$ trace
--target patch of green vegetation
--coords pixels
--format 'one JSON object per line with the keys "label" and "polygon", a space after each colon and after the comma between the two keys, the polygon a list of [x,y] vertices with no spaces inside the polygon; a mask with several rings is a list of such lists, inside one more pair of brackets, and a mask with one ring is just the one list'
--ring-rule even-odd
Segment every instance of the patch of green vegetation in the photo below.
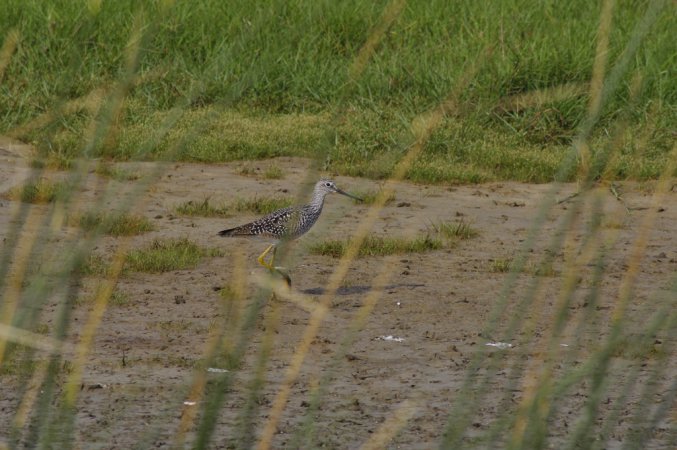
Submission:
{"label": "patch of green vegetation", "polygon": [[108,273],[109,267],[109,263],[102,255],[98,254],[91,254],[86,260],[82,266],[82,273],[86,276],[104,276]]}
{"label": "patch of green vegetation", "polygon": [[[444,248],[444,242],[438,238],[425,235],[411,239],[374,236],[370,236],[365,239],[359,251],[358,256],[382,256],[405,253],[419,253]],[[337,257],[343,256],[351,243],[346,240],[327,240],[311,245],[310,252],[316,254]]]}
{"label": "patch of green vegetation", "polygon": [[222,256],[223,252],[218,249],[206,249],[201,247],[185,238],[179,239],[168,239],[164,240],[156,239],[146,249],[134,250],[127,255],[125,266],[129,270],[141,272],[164,272],[192,268],[196,267],[202,257],[209,257]]}
{"label": "patch of green vegetation", "polygon": [[431,224],[431,228],[438,234],[448,239],[459,239],[463,240],[470,239],[477,236],[479,234],[477,230],[473,228],[470,224],[462,220],[454,222],[439,222]]}
{"label": "patch of green vegetation", "polygon": [[[552,263],[544,263],[538,264],[532,263],[528,263],[523,266],[519,273],[534,275],[534,276],[551,277],[558,275],[559,272],[554,269]],[[492,260],[488,271],[496,273],[506,273],[515,270],[514,261],[510,258],[500,258]]]}
{"label": "patch of green vegetation", "polygon": [[187,331],[193,328],[193,323],[183,319],[178,320],[161,321],[154,323],[151,327],[164,331],[171,331],[176,332]]}
{"label": "patch of green vegetation", "polygon": [[114,290],[109,299],[109,305],[117,307],[123,307],[128,306],[132,303],[131,299],[127,293],[118,290]]}
{"label": "patch of green vegetation", "polygon": [[[132,301],[128,294],[119,290],[115,289],[108,300],[108,305],[112,307],[125,307],[131,305]],[[92,295],[82,296],[77,298],[75,302],[76,305],[91,304],[95,300],[96,294],[90,294]]]}
{"label": "patch of green vegetation", "polygon": [[511,258],[497,258],[492,261],[489,268],[490,272],[499,273],[505,273],[510,271],[512,267],[512,262],[513,262]]}
{"label": "patch of green vegetation", "polygon": [[134,171],[127,170],[116,167],[109,163],[104,162],[100,162],[95,169],[95,173],[101,176],[111,178],[118,181],[133,181],[138,180],[141,176],[138,172]]}
{"label": "patch of green vegetation", "polygon": [[209,198],[206,198],[200,202],[191,200],[177,205],[174,209],[177,214],[188,216],[213,217],[220,217],[224,218],[232,215],[229,210],[225,205],[217,206],[210,204]]}
{"label": "patch of green vegetation", "polygon": [[[384,179],[412,142],[409,125],[418,114],[441,102],[486,47],[494,50],[427,143],[422,156],[406,173],[409,180],[425,183],[467,183],[504,179],[538,182],[551,181],[586,113],[600,11],[598,3],[581,0],[551,3],[539,9],[525,0],[497,2],[410,2],[387,30],[360,77],[350,78],[350,65],[381,17],[386,2],[318,2],[274,0],[256,5],[243,0],[194,4],[187,2],[104,2],[90,12],[71,2],[31,2],[6,0],[0,13],[0,30],[17,30],[16,45],[11,45],[0,91],[1,131],[36,144],[42,165],[68,167],[76,157],[105,155],[117,161],[134,157],[209,162],[258,159],[284,155],[319,157],[331,172]],[[665,165],[674,138],[676,77],[672,76],[674,45],[671,5],[663,7],[628,71],[602,107],[600,122],[589,143],[593,154],[615,142],[607,132],[621,115],[627,123],[617,156],[609,162],[609,177],[645,179],[655,178]],[[144,31],[137,75],[118,113],[93,146],[88,141],[103,98],[104,106],[116,101],[101,87],[119,79],[135,26]],[[647,8],[646,2],[630,2],[614,9],[608,52],[610,68],[616,64]],[[168,135],[156,141],[164,120],[179,116]],[[638,89],[631,90],[633,75],[642,81]],[[171,110],[185,101],[187,109]],[[10,31],[0,37],[10,43]],[[185,138],[191,144],[174,147]]]}
{"label": "patch of green vegetation", "polygon": [[49,203],[55,201],[58,196],[65,192],[67,188],[65,183],[61,182],[53,182],[42,178],[35,182],[29,182],[21,186],[16,187],[10,190],[7,194],[7,198],[28,203]]}
{"label": "patch of green vegetation", "polygon": [[85,231],[93,231],[98,230],[105,234],[113,236],[128,236],[135,235],[154,230],[154,226],[146,217],[126,214],[95,212],[88,212],[79,217],[75,222]]}
{"label": "patch of green vegetation", "polygon": [[293,204],[293,199],[280,197],[263,197],[259,196],[248,199],[239,198],[229,205],[222,205],[216,206],[210,203],[208,197],[201,202],[193,201],[187,201],[175,207],[175,211],[179,214],[189,216],[214,217],[229,217],[238,212],[249,212],[257,214],[266,214]]}
{"label": "patch of green vegetation", "polygon": [[256,175],[257,169],[258,168],[256,168],[250,164],[243,164],[239,169],[239,174],[245,176],[251,176]]}
{"label": "patch of green vegetation", "polygon": [[44,154],[44,156],[35,158],[30,161],[30,167],[37,169],[70,170],[73,166],[75,161],[72,156],[63,154],[60,152],[52,152]]}
{"label": "patch of green vegetation", "polygon": [[[322,139],[322,129],[327,126],[328,115],[306,113],[278,115],[243,113],[238,111],[224,110],[211,107],[188,110],[182,114],[181,118],[162,140],[143,158],[152,159],[164,159],[174,143],[180,141],[190,135],[191,144],[181,148],[170,157],[182,161],[207,163],[270,158],[280,156],[312,156],[318,141]],[[119,139],[117,147],[105,155],[117,159],[126,159],[139,156],[139,152],[155,130],[159,129],[171,113],[166,111],[148,112],[146,117],[128,124]],[[244,165],[239,173],[246,176],[257,175],[261,172],[248,165]],[[192,135],[196,129],[201,130],[197,135]],[[143,110],[134,113],[141,116]]]}
{"label": "patch of green vegetation", "polygon": [[[362,204],[369,205],[374,204],[378,196],[382,194],[382,190],[376,190],[374,191],[370,191],[358,192],[360,191],[354,193],[355,196],[362,199],[362,202],[356,200],[352,201],[357,204]],[[394,202],[396,198],[394,193],[390,193],[385,199],[384,205],[388,205]]]}
{"label": "patch of green vegetation", "polygon": [[34,331],[35,333],[44,335],[48,334],[50,329],[48,324],[42,323],[35,325],[35,329]]}
{"label": "patch of green vegetation", "polygon": [[540,264],[533,264],[528,266],[526,270],[536,276],[549,277],[553,277],[559,274],[555,269],[552,263],[542,263]]}
{"label": "patch of green vegetation", "polygon": [[250,199],[239,199],[234,202],[231,207],[235,212],[250,212],[258,214],[267,214],[282,208],[288,207],[293,204],[293,198],[271,197],[255,197]]}
{"label": "patch of green vegetation", "polygon": [[38,361],[30,357],[28,352],[25,347],[14,345],[10,345],[0,365],[0,375],[7,376],[26,376],[34,373],[38,366]]}
{"label": "patch of green vegetation", "polygon": [[281,179],[284,177],[284,173],[280,167],[275,165],[269,167],[265,170],[263,175],[265,179]]}

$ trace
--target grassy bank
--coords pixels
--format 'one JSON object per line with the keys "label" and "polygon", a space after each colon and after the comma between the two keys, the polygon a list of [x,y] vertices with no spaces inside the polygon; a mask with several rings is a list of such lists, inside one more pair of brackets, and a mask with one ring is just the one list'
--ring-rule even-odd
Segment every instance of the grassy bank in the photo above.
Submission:
{"label": "grassy bank", "polygon": [[[253,7],[249,2],[90,2],[8,0],[0,15],[4,52],[0,59],[0,131],[35,143],[51,164],[63,167],[80,154],[118,158],[165,158],[213,162],[287,155],[320,156],[330,171],[378,178],[387,177],[405,148],[412,142],[409,125],[414,117],[444,100],[471,62],[488,53],[484,64],[458,98],[458,103],[427,143],[424,153],[406,176],[420,182],[475,182],[500,178],[538,182],[551,181],[587,110],[600,16],[600,4],[581,0],[538,6],[524,0],[504,2],[408,2],[387,30],[358,78],[350,78],[350,66],[364,43],[381,21],[386,2],[273,1]],[[675,8],[666,1],[638,49],[619,86],[602,105],[601,118],[593,133],[593,153],[614,145],[619,150],[609,174],[617,178],[654,178],[665,164],[677,120],[674,40],[669,25]],[[611,12],[607,69],[620,59],[650,3],[619,1]],[[92,117],[111,125],[94,140]],[[165,126],[172,128],[167,136],[149,143],[149,138]],[[187,144],[171,150],[183,138]]]}

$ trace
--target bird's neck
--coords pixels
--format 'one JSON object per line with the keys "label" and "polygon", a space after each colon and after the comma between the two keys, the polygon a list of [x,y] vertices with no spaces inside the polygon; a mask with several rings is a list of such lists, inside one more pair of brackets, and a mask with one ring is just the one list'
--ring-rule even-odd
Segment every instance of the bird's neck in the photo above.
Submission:
{"label": "bird's neck", "polygon": [[323,206],[324,201],[326,194],[326,192],[319,191],[315,192],[314,192],[309,205],[315,209],[321,210]]}

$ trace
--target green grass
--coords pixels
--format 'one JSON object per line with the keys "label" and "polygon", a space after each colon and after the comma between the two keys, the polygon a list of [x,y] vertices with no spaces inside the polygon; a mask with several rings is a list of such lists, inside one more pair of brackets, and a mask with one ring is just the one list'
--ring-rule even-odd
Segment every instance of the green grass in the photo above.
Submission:
{"label": "green grass", "polygon": [[91,254],[84,263],[82,267],[82,271],[83,275],[88,276],[105,276],[108,272],[109,267],[109,263],[102,255],[98,254]]}
{"label": "green grass", "polygon": [[[464,183],[506,179],[534,182],[551,181],[588,105],[587,86],[592,74],[600,5],[590,1],[554,2],[537,9],[527,0],[484,3],[469,1],[410,2],[388,30],[360,78],[349,81],[347,69],[382,13],[387,1],[367,2],[352,0],[319,4],[310,0],[274,1],[254,6],[243,0],[222,4],[218,2],[101,2],[101,9],[91,13],[74,3],[8,0],[0,12],[1,41],[15,28],[21,40],[7,63],[0,86],[0,131],[34,142],[44,159],[65,168],[82,152],[96,107],[85,101],[67,103],[109,86],[124,70],[125,53],[136,19],[146,33],[138,63],[139,75],[109,133],[88,150],[88,155],[104,155],[119,160],[137,157],[213,162],[281,156],[322,156],[326,169],[340,174],[385,178],[412,139],[408,124],[417,115],[444,99],[466,68],[487,46],[493,51],[452,112],[427,143],[423,155],[406,174],[411,181]],[[616,91],[606,103],[590,149],[597,153],[610,143],[609,125],[622,116],[626,122],[620,152],[609,172],[615,178],[655,179],[664,165],[674,137],[676,77],[671,76],[674,59],[671,4],[664,8]],[[610,67],[619,58],[648,4],[623,1],[614,10],[608,53]],[[189,107],[168,134],[155,145],[145,145],[171,109],[188,96]],[[32,129],[16,130],[47,111],[56,113]],[[183,137],[190,137],[190,143],[168,156],[168,149]],[[640,75],[639,88],[631,94],[632,76]],[[332,120],[336,111],[342,113],[338,123]]]}
{"label": "green grass", "polygon": [[39,361],[26,355],[27,353],[25,347],[17,346],[12,346],[5,357],[1,366],[0,364],[0,375],[5,376],[19,376],[34,373],[40,365]]}
{"label": "green grass", "polygon": [[177,205],[174,209],[177,214],[188,216],[213,217],[220,217],[224,218],[232,215],[229,208],[224,205],[218,206],[211,204],[209,198],[205,198],[202,202],[191,200]]}
{"label": "green grass", "polygon": [[113,236],[128,236],[135,235],[154,230],[152,223],[146,217],[127,214],[96,212],[88,212],[77,218],[75,221],[84,231],[93,231],[98,230],[105,234]]}
{"label": "green grass", "polygon": [[[108,305],[111,307],[126,307],[132,305],[133,302],[131,298],[127,293],[120,291],[116,289],[112,293],[108,301]],[[90,295],[78,297],[75,301],[75,305],[91,304],[95,299],[95,295]]]}
{"label": "green grass", "polygon": [[431,228],[440,235],[448,239],[456,239],[465,240],[478,236],[479,232],[466,222],[461,220],[462,221],[450,222],[439,222],[431,224]]}
{"label": "green grass", "polygon": [[284,178],[284,173],[280,167],[276,166],[270,166],[265,170],[263,175],[265,179],[280,179]]}
{"label": "green grass", "polygon": [[201,247],[185,238],[179,239],[154,240],[147,248],[132,251],[127,255],[126,264],[126,268],[133,271],[155,273],[194,268],[203,257],[207,257],[222,256],[222,252],[218,249],[206,249]]}
{"label": "green grass", "polygon": [[293,198],[271,197],[255,197],[250,199],[238,199],[231,205],[231,209],[237,212],[250,212],[258,214],[267,214],[279,209],[293,205]]}
{"label": "green grass", "polygon": [[174,209],[177,214],[188,216],[213,217],[229,217],[236,213],[247,212],[258,214],[267,214],[281,208],[287,207],[293,205],[293,199],[280,197],[261,197],[260,196],[247,199],[239,198],[230,204],[212,205],[207,197],[201,202],[191,200],[177,205]]}
{"label": "green grass", "polygon": [[[437,238],[426,235],[411,239],[374,236],[367,237],[360,248],[358,255],[362,257],[369,256],[383,256],[395,254],[412,253],[420,253],[440,249],[444,247],[444,242]],[[328,240],[314,244],[310,246],[310,252],[314,254],[330,256],[337,258],[344,255],[351,242],[344,240]]]}
{"label": "green grass", "polygon": [[491,261],[489,268],[489,272],[500,273],[505,273],[510,271],[512,267],[512,259],[508,258],[498,258]]}
{"label": "green grass", "polygon": [[[362,192],[358,191],[353,193],[354,195],[362,200],[361,202],[357,200],[353,200],[354,203],[359,204],[369,205],[374,204],[377,198],[381,193],[381,190],[373,190],[371,191],[364,191]],[[396,197],[394,193],[390,193],[385,199],[384,205],[389,205],[395,201]]]}
{"label": "green grass", "polygon": [[38,169],[46,169],[67,170],[73,168],[75,161],[72,154],[64,154],[60,152],[50,152],[48,153],[44,153],[33,159],[29,163],[31,168]]}
{"label": "green grass", "polygon": [[[368,236],[360,248],[358,256],[383,256],[395,254],[414,253],[419,253],[446,248],[454,245],[459,240],[470,239],[477,236],[478,232],[465,222],[441,222],[432,224],[428,233],[412,238]],[[316,254],[337,257],[343,256],[351,242],[347,240],[326,240],[310,245],[310,252]]]}
{"label": "green grass", "polygon": [[39,334],[46,335],[50,332],[50,328],[48,324],[42,323],[38,324],[37,324],[34,330],[35,333]]}
{"label": "green grass", "polygon": [[62,182],[53,182],[42,178],[35,182],[29,182],[23,185],[11,189],[6,195],[7,199],[16,200],[28,203],[37,203],[37,204],[54,202],[57,198],[60,195],[66,191],[66,185]]}
{"label": "green grass", "polygon": [[117,307],[123,307],[128,306],[132,304],[132,300],[128,294],[124,292],[118,290],[114,290],[109,300],[109,305]]}
{"label": "green grass", "polygon": [[[525,264],[520,273],[528,274],[536,276],[547,277],[559,276],[559,272],[553,267],[552,263],[543,263],[539,264],[531,262],[526,264]],[[495,273],[506,273],[514,270],[514,261],[510,258],[499,258],[491,261],[489,265],[489,271]]]}
{"label": "green grass", "polygon": [[117,181],[133,181],[138,180],[142,176],[137,172],[118,168],[108,163],[100,162],[95,169],[95,173],[98,175],[116,180]]}

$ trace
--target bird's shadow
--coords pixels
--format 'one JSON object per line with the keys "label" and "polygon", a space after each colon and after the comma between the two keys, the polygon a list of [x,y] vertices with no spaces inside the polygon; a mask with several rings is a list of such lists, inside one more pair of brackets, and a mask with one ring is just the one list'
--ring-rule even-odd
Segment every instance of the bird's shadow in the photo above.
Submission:
{"label": "bird's shadow", "polygon": [[[336,295],[347,295],[362,294],[370,291],[375,287],[366,285],[368,286],[347,286],[339,287],[336,292]],[[404,283],[400,284],[392,284],[383,287],[383,290],[391,290],[399,288],[407,288],[412,289],[425,286],[424,284]],[[311,295],[323,295],[326,291],[326,289],[322,287],[315,287],[317,288],[312,288],[301,290],[304,294]]]}

